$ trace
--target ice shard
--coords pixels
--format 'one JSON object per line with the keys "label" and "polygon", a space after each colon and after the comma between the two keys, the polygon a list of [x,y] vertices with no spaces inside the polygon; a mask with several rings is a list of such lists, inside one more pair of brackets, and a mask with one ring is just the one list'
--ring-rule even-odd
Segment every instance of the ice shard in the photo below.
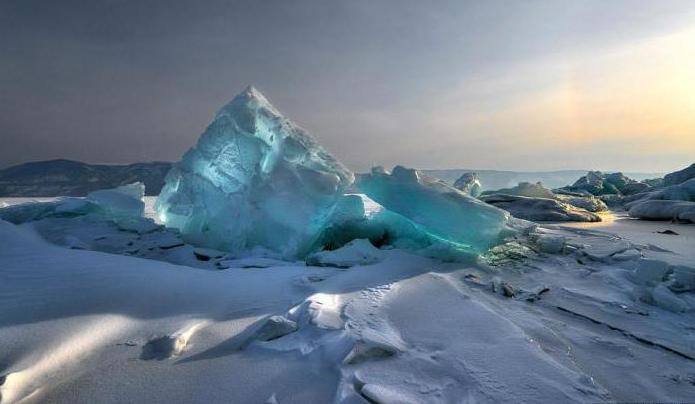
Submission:
{"label": "ice shard", "polygon": [[478,174],[473,172],[468,172],[463,174],[454,182],[453,186],[465,194],[469,195],[475,198],[480,195],[482,186]]}
{"label": "ice shard", "polygon": [[354,179],[353,174],[318,144],[303,130],[279,113],[257,89],[250,86],[219,111],[198,141],[170,171],[155,207],[161,220],[168,226],[178,228],[186,240],[192,243],[233,252],[238,252],[260,248],[285,258],[300,257],[308,253],[316,236],[324,226],[328,213]]}

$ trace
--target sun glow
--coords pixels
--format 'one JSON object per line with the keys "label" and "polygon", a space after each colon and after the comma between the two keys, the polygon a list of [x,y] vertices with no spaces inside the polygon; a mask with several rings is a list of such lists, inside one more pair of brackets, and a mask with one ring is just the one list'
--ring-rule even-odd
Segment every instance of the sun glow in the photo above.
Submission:
{"label": "sun glow", "polygon": [[634,141],[653,151],[676,147],[684,148],[695,152],[695,28],[610,52],[599,57],[591,57],[570,64],[565,81],[543,92],[528,95],[508,109],[500,111],[498,118],[509,125],[509,129],[526,126],[525,133],[534,133],[539,141],[576,145],[601,141]]}
{"label": "sun glow", "polygon": [[695,153],[695,27],[617,47],[578,52],[570,56],[564,54],[509,67],[482,77],[467,77],[451,90],[435,110],[427,111],[429,119],[422,131],[439,134],[441,155],[446,158],[445,150],[465,146],[469,165],[484,164],[484,159],[477,163],[476,156],[494,155],[497,160],[521,162],[531,168],[546,169],[550,167],[601,167],[606,169],[671,168],[687,163]]}

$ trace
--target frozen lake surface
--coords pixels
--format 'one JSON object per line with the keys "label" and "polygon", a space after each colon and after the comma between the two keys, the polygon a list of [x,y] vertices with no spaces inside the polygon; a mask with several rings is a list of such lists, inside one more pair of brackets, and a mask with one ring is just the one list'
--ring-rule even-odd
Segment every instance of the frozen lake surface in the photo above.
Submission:
{"label": "frozen lake surface", "polygon": [[[0,370],[2,403],[25,402],[85,403],[98,402],[258,402],[301,403],[311,402],[366,403],[543,402],[690,401],[695,393],[695,300],[692,290],[671,292],[663,281],[667,273],[684,283],[692,281],[695,226],[632,220],[619,213],[608,213],[599,224],[542,224],[533,234],[499,248],[471,263],[444,263],[394,249],[369,249],[370,262],[345,268],[323,267],[259,258],[231,259],[183,244],[161,231],[124,229],[82,219],[45,219],[16,226],[0,220]],[[27,198],[4,198],[6,204],[28,202]],[[332,260],[354,258],[349,251]],[[155,198],[146,198],[149,213]]]}

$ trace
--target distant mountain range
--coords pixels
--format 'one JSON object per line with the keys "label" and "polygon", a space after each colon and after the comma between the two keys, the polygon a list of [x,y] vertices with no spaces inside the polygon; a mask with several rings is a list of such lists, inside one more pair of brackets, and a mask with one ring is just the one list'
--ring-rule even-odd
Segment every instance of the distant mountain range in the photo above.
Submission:
{"label": "distant mountain range", "polygon": [[97,165],[62,159],[27,163],[10,167],[0,171],[0,196],[7,197],[71,196],[83,196],[94,190],[110,188],[139,181],[145,183],[146,195],[158,195],[164,183],[164,178],[173,163],[165,162],[156,162],[138,163],[127,165]]}
{"label": "distant mountain range", "polygon": [[[76,161],[61,159],[26,163],[0,170],[0,197],[80,196],[95,190],[115,187],[139,181],[145,184],[147,195],[158,195],[164,183],[164,178],[173,164],[169,162],[150,162],[121,165],[88,164]],[[448,169],[446,170],[422,170],[428,174],[452,183],[465,172],[477,172],[479,176],[484,190],[492,190],[513,186],[522,181],[534,182],[541,181],[546,187],[555,188],[574,183],[580,177],[586,174],[587,170],[570,170],[539,172],[524,172],[466,169]],[[650,178],[662,177],[663,173],[629,173],[623,173],[631,178],[639,180]]]}
{"label": "distant mountain range", "polygon": [[[464,173],[469,172],[474,172],[478,174],[480,179],[483,190],[495,190],[503,188],[513,187],[520,182],[542,182],[545,187],[552,188],[557,188],[574,183],[577,180],[582,176],[586,175],[589,170],[570,170],[526,172],[488,170],[463,169],[447,169],[443,170],[422,170],[427,174],[441,179],[451,184]],[[646,173],[622,172],[628,177],[640,181],[646,179],[663,177],[665,173]]]}

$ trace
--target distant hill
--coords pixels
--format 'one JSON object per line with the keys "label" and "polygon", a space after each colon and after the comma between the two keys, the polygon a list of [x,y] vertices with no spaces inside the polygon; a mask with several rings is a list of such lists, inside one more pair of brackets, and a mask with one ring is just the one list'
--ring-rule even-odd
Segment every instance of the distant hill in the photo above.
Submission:
{"label": "distant hill", "polygon": [[[61,159],[26,163],[0,170],[0,197],[79,196],[83,196],[94,190],[110,188],[138,181],[145,183],[147,195],[158,195],[164,183],[164,178],[172,166],[171,162],[151,162],[122,165],[89,164],[76,161]],[[478,172],[484,190],[492,190],[513,186],[522,181],[533,182],[541,181],[548,188],[556,188],[574,183],[577,179],[586,174],[588,170],[570,170],[539,172],[524,172],[466,169],[448,169],[444,170],[422,170],[428,174],[452,183],[465,172]],[[628,177],[639,180],[650,178],[662,177],[664,173],[635,173],[625,172]]]}
{"label": "distant hill", "polygon": [[147,195],[158,195],[164,183],[164,178],[173,164],[166,162],[156,162],[138,163],[127,165],[97,165],[68,160],[52,160],[48,161],[32,162],[10,167],[0,171],[0,196],[5,197],[73,196],[83,196],[92,191],[100,189],[110,188],[139,181],[145,184]]}
{"label": "distant hill", "polygon": [[[427,174],[441,179],[451,184],[464,173],[469,172],[475,172],[479,175],[483,190],[493,190],[515,186],[518,182],[542,182],[547,188],[556,188],[571,184],[582,176],[586,175],[589,170],[568,170],[533,172],[522,172],[490,170],[462,169],[446,169],[444,170],[422,170]],[[624,172],[625,175],[636,180],[663,177],[664,173],[644,173]]]}

